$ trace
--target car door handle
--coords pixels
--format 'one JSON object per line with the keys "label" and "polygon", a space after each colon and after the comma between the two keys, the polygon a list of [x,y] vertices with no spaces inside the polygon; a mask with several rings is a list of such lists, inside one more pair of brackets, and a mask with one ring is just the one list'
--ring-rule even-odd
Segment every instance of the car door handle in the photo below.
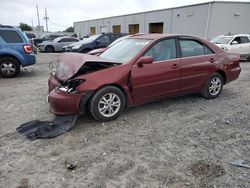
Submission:
{"label": "car door handle", "polygon": [[212,58],[208,61],[212,63],[216,61],[214,60],[216,59]]}
{"label": "car door handle", "polygon": [[177,64],[173,64],[171,67],[172,69],[176,69],[180,67],[181,66]]}

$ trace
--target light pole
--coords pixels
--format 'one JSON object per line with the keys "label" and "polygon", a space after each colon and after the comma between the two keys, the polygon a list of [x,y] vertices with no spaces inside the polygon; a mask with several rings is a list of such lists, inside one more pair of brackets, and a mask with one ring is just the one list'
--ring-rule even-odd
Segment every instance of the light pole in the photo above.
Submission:
{"label": "light pole", "polygon": [[46,23],[46,30],[48,33],[48,24],[49,16],[48,18],[46,7],[45,9],[45,15],[44,19]]}

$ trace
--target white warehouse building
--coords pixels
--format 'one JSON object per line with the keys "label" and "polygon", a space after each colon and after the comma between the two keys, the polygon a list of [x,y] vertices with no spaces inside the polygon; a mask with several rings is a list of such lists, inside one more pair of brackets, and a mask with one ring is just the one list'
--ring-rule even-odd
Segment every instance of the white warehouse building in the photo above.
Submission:
{"label": "white warehouse building", "polygon": [[193,35],[209,39],[222,34],[250,33],[250,2],[217,1],[212,1],[210,2],[197,4],[193,5],[157,10],[125,15],[82,21],[74,22],[74,32],[80,36],[91,35],[107,32],[122,33],[127,33],[131,34],[138,33],[173,33]]}

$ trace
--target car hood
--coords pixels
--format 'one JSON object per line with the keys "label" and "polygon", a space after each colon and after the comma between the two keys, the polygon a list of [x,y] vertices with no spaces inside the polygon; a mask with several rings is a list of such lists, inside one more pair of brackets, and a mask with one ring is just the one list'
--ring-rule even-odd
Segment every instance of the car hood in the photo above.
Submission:
{"label": "car hood", "polygon": [[84,64],[89,63],[102,63],[117,64],[121,64],[116,62],[115,62],[102,58],[102,57],[85,54],[77,53],[63,53],[60,57],[58,61],[58,62],[55,74],[56,79],[57,79],[60,81],[66,81],[75,75]]}
{"label": "car hood", "polygon": [[99,54],[104,52],[107,48],[98,48],[100,49],[96,49],[92,50],[86,54],[93,55]]}

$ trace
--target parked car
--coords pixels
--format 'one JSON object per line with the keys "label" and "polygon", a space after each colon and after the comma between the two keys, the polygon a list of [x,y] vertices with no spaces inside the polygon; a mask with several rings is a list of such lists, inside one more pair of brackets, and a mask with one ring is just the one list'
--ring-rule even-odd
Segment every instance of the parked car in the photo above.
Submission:
{"label": "parked car", "polygon": [[23,67],[35,64],[36,62],[35,56],[32,50],[31,45],[28,39],[24,33],[20,30],[16,28],[10,26],[6,26],[0,25],[0,73],[3,77],[8,78],[12,78],[18,75],[20,71],[21,67]]}
{"label": "parked car", "polygon": [[77,39],[73,37],[59,37],[57,38],[52,41],[46,41],[38,45],[39,51],[44,52],[60,52],[62,51],[62,47],[66,45],[74,43],[79,42],[79,39]]}
{"label": "parked car", "polygon": [[62,47],[62,51],[65,52],[70,52],[71,51],[73,46],[80,45],[84,44],[85,43],[85,39],[87,38],[84,38],[78,42],[66,45]]}
{"label": "parked car", "polygon": [[31,43],[33,38],[34,40],[36,37],[35,33],[31,32],[24,32]]}
{"label": "parked car", "polygon": [[114,41],[119,38],[128,34],[123,33],[105,33],[103,34],[93,35],[88,38],[85,39],[83,44],[78,44],[72,47],[71,51],[73,52],[86,53],[94,49],[103,48],[105,48]]}
{"label": "parked car", "polygon": [[121,41],[131,36],[132,35],[126,35],[124,36],[119,38],[114,41],[108,46],[105,48],[100,48],[89,51],[87,54],[92,55],[100,55],[102,53],[108,48]]}
{"label": "parked car", "polygon": [[238,34],[236,35],[224,35],[218,36],[211,40],[211,42],[215,44],[221,48],[227,51],[240,54],[242,58],[245,58],[249,60],[250,62],[250,35],[246,34]]}
{"label": "parked car", "polygon": [[52,34],[46,34],[39,38],[32,39],[32,43],[36,46],[38,47],[38,43],[39,44],[45,41],[51,41],[59,37],[61,37],[65,35],[63,34],[56,34],[50,33]]}
{"label": "parked car", "polygon": [[62,54],[58,62],[56,70],[52,68],[52,73],[49,79],[49,94],[50,108],[51,112],[58,115],[83,114],[87,108],[93,118],[99,121],[106,121],[113,120],[121,114],[125,107],[136,105],[165,98],[193,93],[201,93],[204,98],[213,99],[219,96],[224,85],[238,78],[241,70],[240,65],[240,58],[239,54],[228,53],[208,41],[196,37],[181,35],[149,34],[133,36],[123,40],[109,48],[99,56],[75,53],[66,53]]}

